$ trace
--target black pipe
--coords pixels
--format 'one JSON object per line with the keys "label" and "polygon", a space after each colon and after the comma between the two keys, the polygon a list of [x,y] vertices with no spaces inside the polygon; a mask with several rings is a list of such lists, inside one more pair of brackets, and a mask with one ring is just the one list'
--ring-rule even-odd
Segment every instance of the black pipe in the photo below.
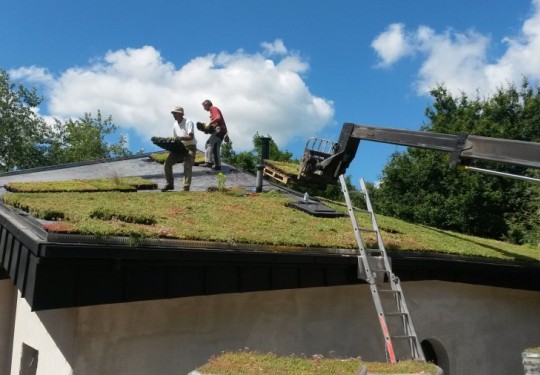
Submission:
{"label": "black pipe", "polygon": [[264,160],[269,158],[269,144],[271,138],[267,137],[260,137],[261,145],[260,160],[257,166],[257,172],[256,187],[255,191],[259,193],[262,192],[263,178]]}

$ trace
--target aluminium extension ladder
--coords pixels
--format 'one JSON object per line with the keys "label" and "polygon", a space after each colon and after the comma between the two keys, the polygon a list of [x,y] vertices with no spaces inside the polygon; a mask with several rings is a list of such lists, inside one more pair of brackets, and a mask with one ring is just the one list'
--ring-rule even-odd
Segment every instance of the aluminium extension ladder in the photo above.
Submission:
{"label": "aluminium extension ladder", "polygon": [[[363,279],[369,284],[381,329],[384,337],[387,362],[396,363],[396,359],[401,360],[416,360],[425,361],[425,357],[413,325],[405,300],[399,279],[392,271],[389,259],[387,255],[364,181],[360,178],[361,192],[365,200],[373,229],[360,229],[355,216],[353,207],[346,184],[344,176],[340,175],[339,179],[341,184],[342,191],[345,197],[349,213],[359,250],[358,261],[358,277]],[[361,231],[376,233],[378,249],[366,249]]]}

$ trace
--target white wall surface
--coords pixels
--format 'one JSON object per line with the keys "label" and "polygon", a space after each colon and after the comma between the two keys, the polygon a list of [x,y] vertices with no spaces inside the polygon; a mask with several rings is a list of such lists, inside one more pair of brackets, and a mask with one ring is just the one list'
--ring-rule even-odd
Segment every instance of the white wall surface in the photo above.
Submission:
{"label": "white wall surface", "polygon": [[[22,341],[40,351],[38,374],[78,375],[103,374],[186,374],[205,363],[213,355],[219,355],[222,351],[248,348],[259,351],[310,356],[314,354],[333,355],[340,357],[361,357],[366,360],[385,360],[382,338],[368,287],[364,285],[222,295],[106,305],[31,313],[27,310],[17,314],[15,346],[12,374],[18,374],[16,359],[20,357],[20,348]],[[540,345],[540,326],[537,321],[540,308],[540,293],[445,282],[409,282],[403,286],[419,338],[435,340],[447,351],[449,374],[522,374],[521,353],[524,348]]]}
{"label": "white wall surface", "polygon": [[72,374],[72,366],[70,361],[73,357],[73,352],[77,314],[77,309],[59,309],[36,312],[32,312],[26,300],[20,297],[20,292],[18,292],[17,308],[13,344],[13,351],[11,363],[11,375],[17,375],[20,371],[22,348],[23,343],[39,351],[38,358],[37,375],[43,375]]}
{"label": "white wall surface", "polygon": [[540,346],[540,292],[488,287],[466,284],[439,282],[438,281],[405,283],[404,289],[420,340],[434,338],[446,347],[450,362],[450,374],[523,374],[521,354],[525,348]]}

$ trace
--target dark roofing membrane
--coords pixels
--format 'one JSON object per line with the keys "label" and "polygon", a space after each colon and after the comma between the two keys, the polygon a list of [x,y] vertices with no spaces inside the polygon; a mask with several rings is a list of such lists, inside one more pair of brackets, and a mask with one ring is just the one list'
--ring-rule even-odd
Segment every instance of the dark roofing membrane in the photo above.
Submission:
{"label": "dark roofing membrane", "polygon": [[[100,238],[93,236],[71,235],[48,233],[42,229],[41,222],[21,212],[0,204],[0,278],[10,278],[33,309],[38,310],[191,296],[298,288],[346,285],[363,283],[357,276],[358,261],[354,251],[338,249],[299,248],[159,239],[145,239],[135,244],[122,237]],[[540,265],[536,263],[500,262],[478,259],[466,259],[448,255],[429,253],[387,252],[392,259],[393,270],[402,281],[441,280],[529,290],[540,290]],[[130,158],[68,165],[0,174],[0,197],[5,191],[2,186],[9,182],[140,176],[164,185],[163,166],[148,159],[148,154]],[[204,191],[215,184],[215,172],[196,165],[193,170],[192,190]],[[256,177],[225,165],[221,172],[235,181],[235,185],[250,191],[255,189]],[[179,188],[182,175],[182,166],[176,166],[175,177]],[[281,188],[264,179],[263,191]]]}

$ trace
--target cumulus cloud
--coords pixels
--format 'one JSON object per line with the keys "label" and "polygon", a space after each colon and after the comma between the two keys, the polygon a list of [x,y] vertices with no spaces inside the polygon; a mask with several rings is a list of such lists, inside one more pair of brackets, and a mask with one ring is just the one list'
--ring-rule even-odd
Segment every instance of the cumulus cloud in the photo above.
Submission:
{"label": "cumulus cloud", "polygon": [[443,83],[451,91],[455,93],[463,92],[472,93],[481,88],[491,88],[484,73],[486,66],[486,54],[489,38],[472,31],[463,34],[448,31],[443,34],[437,34],[429,28],[420,26],[415,36],[416,48],[428,56],[420,68],[416,84],[417,92],[423,95],[438,84]]}
{"label": "cumulus cloud", "polygon": [[524,22],[521,35],[513,37],[507,37],[502,40],[509,46],[504,55],[494,64],[487,66],[486,71],[486,75],[490,81],[499,81],[506,79],[517,80],[523,75],[535,80],[539,80],[540,74],[540,0],[534,0],[533,3],[535,11],[531,17]]}
{"label": "cumulus cloud", "polygon": [[371,46],[377,53],[380,59],[379,66],[386,67],[390,66],[401,58],[411,53],[412,51],[408,38],[405,34],[404,25],[400,23],[390,24],[387,30],[378,35],[372,42]]}
{"label": "cumulus cloud", "polygon": [[[80,117],[89,112],[95,114],[98,108],[104,116],[112,115],[114,123],[124,128],[131,128],[144,138],[149,139],[152,135],[170,136],[173,119],[169,111],[178,104],[184,107],[187,117],[197,121],[207,121],[208,113],[204,111],[201,104],[203,100],[209,99],[221,109],[227,122],[235,150],[239,151],[251,149],[253,134],[270,135],[283,149],[292,139],[315,133],[332,122],[334,111],[332,102],[311,93],[302,77],[309,67],[308,63],[294,54],[289,53],[280,39],[270,43],[262,43],[263,52],[247,53],[243,51],[225,52],[196,57],[179,67],[168,61],[152,46],[111,51],[84,67],[74,67],[62,72],[56,77],[44,75],[45,69],[37,67],[22,68],[17,70],[18,78],[34,81],[41,77],[40,82],[46,85],[47,115],[62,118]],[[199,148],[202,148],[207,136],[198,131]],[[280,56],[271,60],[269,55]]]}
{"label": "cumulus cloud", "polygon": [[31,81],[38,84],[49,84],[53,82],[53,76],[49,73],[47,69],[39,67],[33,66],[28,67],[23,67],[16,69],[10,71],[10,77],[15,80],[24,79]]}
{"label": "cumulus cloud", "polygon": [[439,33],[427,26],[419,26],[416,30],[408,32],[403,24],[392,24],[372,41],[372,45],[379,58],[379,66],[389,67],[408,55],[422,56],[423,60],[414,85],[419,95],[427,94],[429,90],[439,84],[444,84],[453,94],[466,93],[473,96],[477,91],[483,95],[490,95],[497,89],[511,82],[519,84],[525,75],[532,81],[540,81],[540,45],[540,0],[533,0],[533,11],[530,17],[524,22],[519,35],[505,37],[502,42],[507,46],[505,51],[496,61],[489,61],[487,54],[491,41],[490,37],[471,30],[464,32],[449,30]]}
{"label": "cumulus cloud", "polygon": [[281,39],[277,39],[273,42],[269,43],[270,42],[265,42],[261,43],[261,47],[263,48],[263,52],[267,55],[283,55],[287,54],[287,49],[284,43]]}

